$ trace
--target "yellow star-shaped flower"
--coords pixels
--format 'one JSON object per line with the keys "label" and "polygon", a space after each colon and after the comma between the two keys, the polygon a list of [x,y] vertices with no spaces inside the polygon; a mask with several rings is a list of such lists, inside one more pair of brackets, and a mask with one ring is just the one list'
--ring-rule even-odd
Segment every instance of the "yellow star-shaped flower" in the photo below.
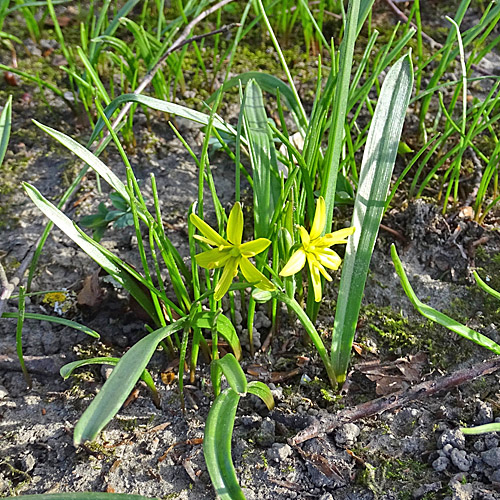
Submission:
{"label": "yellow star-shaped flower", "polygon": [[195,238],[215,248],[196,255],[196,261],[199,266],[208,269],[225,267],[214,291],[215,300],[220,300],[228,290],[240,267],[245,279],[250,283],[254,283],[257,288],[264,290],[273,291],[275,287],[272,282],[256,269],[249,259],[267,249],[272,242],[266,238],[262,238],[241,244],[244,223],[241,206],[238,201],[232,209],[229,216],[227,227],[227,240],[221,236],[199,217],[195,214],[191,214],[190,219],[194,226],[201,232],[203,236],[195,235]]}
{"label": "yellow star-shaped flower", "polygon": [[326,224],[326,208],[324,199],[321,196],[318,200],[314,218],[310,233],[308,233],[304,227],[300,226],[299,228],[302,244],[299,249],[294,252],[285,266],[279,274],[282,276],[290,276],[297,273],[304,267],[306,260],[308,264],[314,291],[315,301],[318,302],[322,299],[321,274],[328,281],[332,280],[325,268],[336,270],[340,265],[341,259],[337,253],[329,248],[332,245],[347,243],[347,237],[354,233],[356,227],[351,227],[321,236]]}

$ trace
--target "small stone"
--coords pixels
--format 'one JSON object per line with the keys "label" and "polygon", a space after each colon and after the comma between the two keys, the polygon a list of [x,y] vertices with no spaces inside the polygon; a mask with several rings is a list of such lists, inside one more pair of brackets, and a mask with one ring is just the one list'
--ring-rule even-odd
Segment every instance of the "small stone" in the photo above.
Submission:
{"label": "small stone", "polygon": [[454,448],[451,444],[445,444],[442,450],[442,451],[444,454],[444,455],[449,457]]}
{"label": "small stone", "polygon": [[0,385],[0,400],[6,398],[9,394],[6,388],[2,385]]}
{"label": "small stone", "polygon": [[480,439],[476,441],[473,446],[474,448],[477,452],[481,452],[485,450],[486,448],[484,441],[481,439]]}
{"label": "small stone", "polygon": [[259,445],[267,447],[271,446],[275,440],[275,422],[268,417],[263,420],[261,426],[258,432],[257,431],[256,439]]}
{"label": "small stone", "polygon": [[335,441],[337,445],[342,446],[348,446],[348,447],[352,446],[355,442],[360,433],[359,427],[353,423],[348,423],[336,430],[335,436]]}
{"label": "small stone", "polygon": [[450,455],[451,461],[458,469],[464,472],[468,472],[473,462],[473,460],[468,457],[465,450],[458,450],[457,448],[453,448]]}
{"label": "small stone", "polygon": [[475,425],[480,425],[487,424],[493,422],[493,409],[491,405],[487,403],[482,401],[478,401],[477,406],[478,413],[474,421]]}
{"label": "small stone", "polygon": [[458,429],[448,430],[444,432],[438,439],[438,444],[437,442],[439,448],[443,448],[447,444],[451,444],[453,448],[464,449],[465,447],[465,437],[463,433]]}
{"label": "small stone", "polygon": [[490,449],[498,447],[499,441],[499,439],[493,434],[489,435],[487,435],[484,439],[485,447],[488,449]]}
{"label": "small stone", "polygon": [[469,483],[463,483],[465,477],[460,474],[455,476],[450,480],[449,485],[452,491],[453,495],[452,500],[473,500],[473,485]]}
{"label": "small stone", "polygon": [[292,448],[287,444],[277,443],[273,443],[272,447],[267,450],[267,456],[269,460],[276,462],[280,462],[286,460],[292,453]]}
{"label": "small stone", "polygon": [[432,483],[421,485],[417,490],[414,491],[412,495],[414,500],[419,500],[426,496],[426,495],[430,493],[439,491],[442,487],[442,483],[440,481]]}
{"label": "small stone", "polygon": [[433,469],[437,472],[441,472],[447,469],[448,465],[450,464],[450,460],[446,457],[440,457],[433,461],[432,465]]}
{"label": "small stone", "polygon": [[494,470],[492,474],[488,477],[489,480],[493,482],[500,483],[500,469],[496,469],[498,470]]}
{"label": "small stone", "polygon": [[492,448],[485,451],[481,453],[481,455],[483,462],[484,462],[491,467],[496,468],[500,466],[500,448],[496,447],[497,448]]}

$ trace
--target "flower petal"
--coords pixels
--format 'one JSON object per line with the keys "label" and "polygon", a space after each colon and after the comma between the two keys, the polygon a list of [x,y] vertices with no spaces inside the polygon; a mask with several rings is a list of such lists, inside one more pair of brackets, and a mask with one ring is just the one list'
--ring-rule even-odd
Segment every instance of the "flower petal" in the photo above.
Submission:
{"label": "flower petal", "polygon": [[302,244],[306,249],[310,242],[310,238],[309,234],[305,228],[301,226],[299,226],[299,230],[301,238]]}
{"label": "flower petal", "polygon": [[252,257],[260,253],[266,249],[271,243],[270,239],[263,238],[259,238],[259,239],[244,243],[239,247],[242,257],[247,258]]}
{"label": "flower petal", "polygon": [[247,259],[243,258],[240,263],[240,267],[243,275],[245,279],[249,282],[254,283],[256,287],[262,290],[266,290],[271,291],[275,290],[274,284],[266,277]]}
{"label": "flower petal", "polygon": [[323,197],[319,197],[316,206],[315,214],[313,222],[310,233],[311,241],[321,236],[326,224],[326,205]]}
{"label": "flower petal", "polygon": [[229,217],[227,227],[227,237],[230,243],[234,245],[240,245],[242,237],[244,221],[243,219],[243,215],[240,202],[236,202],[231,211]]}
{"label": "flower petal", "polygon": [[310,273],[311,281],[313,286],[315,301],[320,302],[322,298],[322,287],[320,274],[319,270],[315,264],[315,259],[308,256],[308,261]]}
{"label": "flower petal", "polygon": [[230,257],[230,253],[226,251],[222,252],[217,249],[214,249],[198,254],[195,256],[197,264],[202,268],[211,269],[219,268],[225,265]]}
{"label": "flower petal", "polygon": [[320,252],[316,252],[316,256],[319,262],[324,266],[328,268],[333,270],[337,270],[340,265],[342,260],[338,254],[332,250],[326,248]]}
{"label": "flower petal", "polygon": [[227,292],[234,278],[237,273],[239,258],[229,258],[225,266],[221,276],[215,288],[214,292],[214,297],[217,301],[221,299]]}
{"label": "flower petal", "polygon": [[290,276],[297,273],[304,267],[306,259],[306,254],[303,248],[299,248],[291,257],[279,274],[281,276]]}
{"label": "flower petal", "polygon": [[205,222],[199,217],[195,214],[193,212],[190,216],[190,220],[201,233],[205,236],[212,246],[227,246],[228,242],[223,238],[213,229]]}
{"label": "flower petal", "polygon": [[346,228],[334,232],[326,234],[317,244],[323,246],[331,246],[337,244],[343,244],[347,243],[347,237],[351,235],[355,232],[355,227],[354,226]]}

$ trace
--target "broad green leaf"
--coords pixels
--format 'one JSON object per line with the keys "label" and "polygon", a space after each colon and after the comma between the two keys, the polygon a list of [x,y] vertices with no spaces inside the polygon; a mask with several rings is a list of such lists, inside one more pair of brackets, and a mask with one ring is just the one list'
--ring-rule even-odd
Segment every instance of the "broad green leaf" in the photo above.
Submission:
{"label": "broad green leaf", "polygon": [[[251,81],[255,81],[262,90],[271,94],[276,97],[278,93],[293,114],[298,126],[307,127],[307,125],[302,118],[301,110],[296,101],[292,91],[288,85],[276,76],[265,73],[250,71],[238,75],[226,81],[221,89],[224,92],[233,87],[239,88],[240,83],[244,85]],[[207,103],[213,102],[220,91],[219,89],[207,99]]]}
{"label": "broad green leaf", "polygon": [[203,448],[206,465],[216,493],[221,500],[245,500],[245,497],[238,483],[231,455],[231,441],[237,407],[240,397],[230,386],[216,398],[209,412],[205,426]]}
{"label": "broad green leaf", "polygon": [[[235,329],[230,320],[225,316],[218,313],[216,325],[218,333],[227,341],[237,360],[241,359],[241,345]],[[209,329],[213,326],[211,322],[215,313],[206,311],[205,312],[197,313],[195,317],[194,323],[197,327]]]}
{"label": "broad green leaf", "polygon": [[244,104],[244,121],[253,173],[255,238],[265,237],[269,235],[271,221],[273,217],[276,203],[279,199],[280,189],[280,181],[275,148],[271,131],[267,122],[267,117],[260,88],[253,79],[246,85]]}
{"label": "broad green leaf", "polygon": [[56,493],[32,495],[24,495],[12,497],[6,497],[11,499],[36,500],[154,500],[154,497],[146,497],[138,495],[128,494],[124,494],[92,492],[79,492],[77,493]]}
{"label": "broad green leaf", "polygon": [[7,149],[10,136],[12,116],[12,96],[9,96],[6,103],[0,116],[0,167],[2,163]]}
{"label": "broad green leaf", "polygon": [[230,387],[241,396],[246,395],[247,389],[247,380],[243,371],[239,363],[230,352],[220,359],[212,361],[217,364],[226,378]]}
{"label": "broad green leaf", "polygon": [[394,243],[391,246],[391,254],[394,265],[402,286],[406,294],[417,311],[425,317],[443,326],[457,334],[479,345],[488,349],[496,354],[500,354],[500,345],[478,332],[460,323],[422,302],[418,298],[414,292],[410,284],[398,255]]}
{"label": "broad green leaf", "polygon": [[72,240],[91,258],[107,272],[122,286],[128,291],[147,312],[156,324],[160,324],[150,295],[144,291],[137,279],[124,266],[119,264],[118,257],[110,258],[111,253],[102,247],[86,235],[73,224],[73,222],[51,203],[43,197],[39,191],[34,187],[24,182],[24,187],[28,195],[39,209]]}
{"label": "broad green leaf", "polygon": [[[129,102],[136,102],[142,105],[196,122],[204,125],[208,125],[210,119],[209,115],[202,113],[180,105],[143,95],[131,94],[123,94],[112,101],[104,110],[106,116],[110,118],[117,109],[123,104]],[[230,125],[226,123],[217,116],[214,116],[213,127],[232,136],[236,136],[236,132]],[[95,140],[104,127],[104,121],[100,118],[97,122],[95,128],[89,141],[89,145]]]}
{"label": "broad green leaf", "polygon": [[248,393],[259,397],[266,405],[269,411],[273,410],[275,403],[271,391],[268,386],[263,383],[259,381],[253,381],[248,383],[247,390]]}
{"label": "broad green leaf", "polygon": [[187,320],[183,318],[168,326],[159,329],[143,338],[127,351],[116,366],[110,376],[77,423],[74,430],[74,441],[75,447],[88,440],[92,441],[120,409],[142,374],[160,342],[170,335],[183,328]]}
{"label": "broad green leaf", "polygon": [[369,266],[384,209],[406,112],[413,85],[413,73],[409,54],[400,59],[389,71],[384,81],[368,135],[363,158],[351,225],[356,228],[355,233],[348,240],[342,273],[333,331],[331,359],[338,383],[342,383],[345,379]]}
{"label": "broad green leaf", "polygon": [[[67,319],[54,316],[46,315],[35,313],[25,313],[24,316],[25,319],[31,319],[43,321],[47,321],[58,324],[64,325],[82,332],[95,338],[99,339],[100,335],[92,329],[81,324]],[[3,313],[2,316],[4,318],[18,318],[18,313],[14,312],[10,313]]]}

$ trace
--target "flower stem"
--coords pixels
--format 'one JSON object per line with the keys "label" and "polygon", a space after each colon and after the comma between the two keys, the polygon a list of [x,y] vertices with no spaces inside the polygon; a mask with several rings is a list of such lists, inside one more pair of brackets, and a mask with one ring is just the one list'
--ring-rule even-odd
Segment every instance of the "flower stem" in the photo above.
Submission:
{"label": "flower stem", "polygon": [[323,362],[326,369],[331,386],[335,391],[337,388],[337,383],[335,373],[326,349],[321,338],[313,324],[298,302],[281,291],[276,292],[276,297],[294,311],[300,321],[314,344]]}

